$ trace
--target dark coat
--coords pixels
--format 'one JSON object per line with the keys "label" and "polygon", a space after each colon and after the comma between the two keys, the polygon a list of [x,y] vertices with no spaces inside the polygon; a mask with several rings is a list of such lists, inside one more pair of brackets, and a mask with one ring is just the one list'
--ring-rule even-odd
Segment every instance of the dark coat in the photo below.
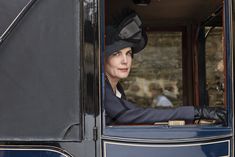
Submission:
{"label": "dark coat", "polygon": [[123,90],[120,84],[117,85],[117,89],[119,90],[122,95],[122,98],[118,98],[113,91],[109,82],[106,79],[105,92],[105,109],[106,123],[107,125],[114,124],[152,124],[155,122],[165,122],[169,120],[193,120],[194,118],[194,110],[193,106],[184,106],[176,108],[159,109],[138,107],[134,104],[126,100],[125,99],[125,95]]}

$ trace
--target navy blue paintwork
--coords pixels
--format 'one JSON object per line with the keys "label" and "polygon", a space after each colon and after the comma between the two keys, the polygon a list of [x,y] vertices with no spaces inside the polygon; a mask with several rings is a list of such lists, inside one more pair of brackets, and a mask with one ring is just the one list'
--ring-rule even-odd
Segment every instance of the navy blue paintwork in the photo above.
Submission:
{"label": "navy blue paintwork", "polygon": [[212,157],[229,156],[230,152],[229,151],[229,141],[219,141],[215,142],[202,143],[178,144],[158,144],[160,145],[154,144],[147,144],[125,143],[112,143],[107,142],[106,144],[104,141],[104,147],[106,151],[104,153],[104,157],[146,157],[144,156],[153,157]]}
{"label": "navy blue paintwork", "polygon": [[225,136],[229,136],[232,132],[232,128],[219,126],[201,126],[201,127],[194,125],[196,126],[185,126],[180,127],[158,126],[150,125],[148,126],[117,126],[107,127],[106,127],[105,131],[104,129],[105,135],[112,137],[135,138],[150,139],[186,139],[203,138]]}
{"label": "navy blue paintwork", "polygon": [[64,155],[58,152],[51,151],[47,150],[0,150],[0,157],[69,157],[66,155]]}

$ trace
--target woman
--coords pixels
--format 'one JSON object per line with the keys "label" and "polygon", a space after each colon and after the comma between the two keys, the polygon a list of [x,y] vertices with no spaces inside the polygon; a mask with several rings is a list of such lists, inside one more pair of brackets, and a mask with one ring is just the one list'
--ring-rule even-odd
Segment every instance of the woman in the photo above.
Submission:
{"label": "woman", "polygon": [[132,63],[133,55],[137,53],[143,49],[146,45],[147,41],[147,37],[145,33],[142,28],[142,23],[140,19],[136,13],[131,12],[126,15],[122,15],[119,21],[114,24],[107,26],[106,33],[106,53],[104,66],[105,66],[106,83],[105,100],[106,124],[136,124],[147,123],[151,124],[157,122],[172,120],[184,120],[193,121],[194,119],[203,118],[214,119],[220,123],[225,121],[225,111],[220,109],[215,108],[199,109],[192,106],[184,106],[176,108],[160,109],[148,108],[144,108],[138,107],[134,104],[130,102],[125,99],[125,94],[119,82],[121,78],[122,79],[128,77]]}

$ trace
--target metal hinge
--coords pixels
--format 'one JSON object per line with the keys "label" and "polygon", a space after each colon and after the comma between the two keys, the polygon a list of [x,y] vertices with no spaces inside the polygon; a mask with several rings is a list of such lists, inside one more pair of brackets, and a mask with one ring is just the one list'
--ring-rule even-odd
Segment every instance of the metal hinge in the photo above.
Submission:
{"label": "metal hinge", "polygon": [[95,126],[93,129],[93,140],[96,141],[98,137],[98,128]]}

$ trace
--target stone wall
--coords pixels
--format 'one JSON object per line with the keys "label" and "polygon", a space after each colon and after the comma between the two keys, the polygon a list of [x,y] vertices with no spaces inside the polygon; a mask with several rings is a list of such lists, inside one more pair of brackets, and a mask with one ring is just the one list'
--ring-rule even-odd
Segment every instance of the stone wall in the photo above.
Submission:
{"label": "stone wall", "polygon": [[[130,101],[132,101],[140,105],[145,107],[150,106],[154,107],[157,105],[158,97],[159,95],[163,95],[175,106],[182,105],[182,97],[183,99],[182,90],[183,90],[182,85],[183,85],[182,78],[182,36],[181,32],[148,32],[148,39],[149,39],[147,47],[143,51],[139,53],[134,56],[132,70],[130,76],[126,79],[122,81],[123,86]],[[221,93],[223,96],[223,93],[217,91],[217,87],[216,83],[221,80],[222,72],[218,70],[218,65],[221,61],[223,57],[222,55],[221,36],[221,29],[213,32],[208,36],[207,41],[206,47],[207,69],[207,80],[209,96],[210,100],[210,104],[221,103]]]}

